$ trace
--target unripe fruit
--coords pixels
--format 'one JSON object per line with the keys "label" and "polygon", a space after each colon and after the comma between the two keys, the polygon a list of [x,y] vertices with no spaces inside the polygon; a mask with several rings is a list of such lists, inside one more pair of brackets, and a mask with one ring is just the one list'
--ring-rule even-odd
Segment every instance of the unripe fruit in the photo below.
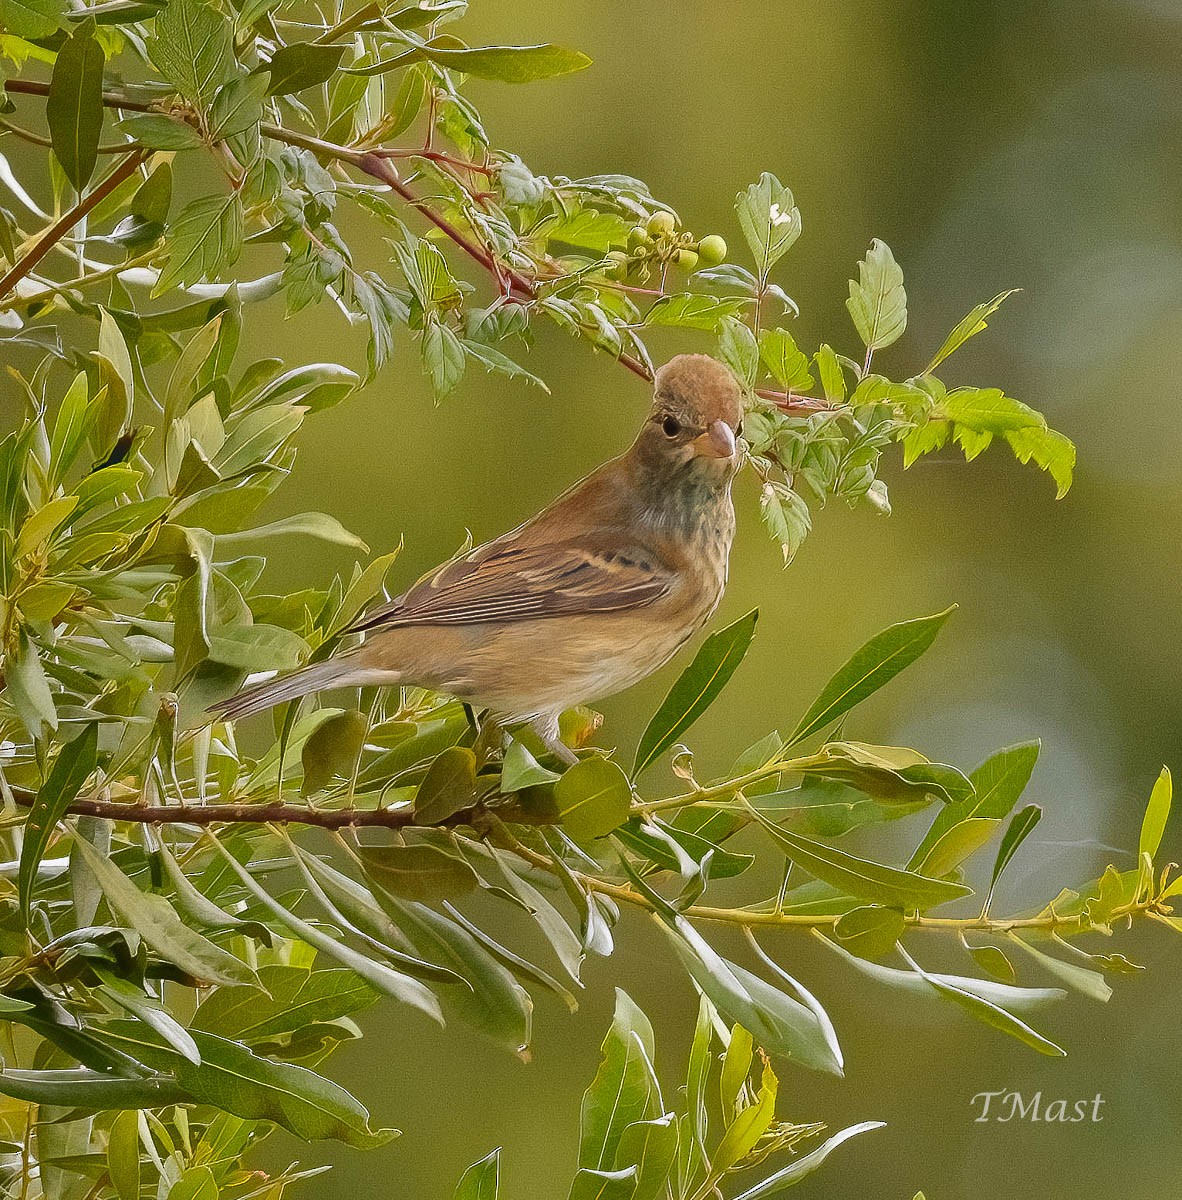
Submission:
{"label": "unripe fruit", "polygon": [[703,265],[712,266],[720,264],[725,260],[727,253],[727,245],[724,239],[718,235],[709,235],[701,239],[698,248],[698,253]]}
{"label": "unripe fruit", "polygon": [[616,278],[623,278],[627,272],[630,262],[628,254],[618,250],[611,250],[606,255],[605,272],[610,276]]}
{"label": "unripe fruit", "polygon": [[650,236],[647,230],[641,226],[636,226],[630,232],[628,238],[628,246],[633,249],[637,249],[646,246],[650,243]]}
{"label": "unripe fruit", "polygon": [[699,261],[699,255],[692,250],[682,249],[677,251],[675,262],[678,268],[688,273],[693,271],[698,267]]}
{"label": "unripe fruit", "polygon": [[677,222],[675,215],[667,210],[661,210],[654,213],[648,218],[647,227],[649,234],[655,237],[668,236],[672,234],[676,228]]}

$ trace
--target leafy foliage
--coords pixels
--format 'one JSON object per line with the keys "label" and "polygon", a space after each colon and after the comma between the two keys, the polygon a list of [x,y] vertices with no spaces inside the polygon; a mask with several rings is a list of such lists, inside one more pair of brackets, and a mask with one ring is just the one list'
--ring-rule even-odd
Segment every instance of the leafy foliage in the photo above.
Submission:
{"label": "leafy foliage", "polygon": [[[812,933],[865,985],[946,1003],[1045,1054],[1062,1050],[1029,1022],[1071,990],[1106,1001],[1109,975],[1138,968],[1079,944],[1145,917],[1177,930],[1178,875],[1158,859],[1172,798],[1168,772],[1154,788],[1132,872],[1115,869],[1029,913],[993,916],[1006,871],[1040,814],[1019,804],[1038,745],[1006,747],[969,774],[906,747],[868,746],[833,728],[931,645],[949,612],[891,626],[840,667],[787,739],[769,731],[719,779],[700,781],[683,737],[738,670],[757,623],[755,612],[709,637],[647,725],[631,773],[595,744],[596,713],[566,713],[562,734],[580,756],[568,769],[523,730],[478,723],[447,695],[364,689],[286,707],[261,750],[207,710],[250,676],[327,657],[357,614],[382,596],[398,552],[378,556],[321,586],[275,596],[261,582],[269,538],[311,537],[369,552],[327,513],[296,514],[258,525],[258,511],[293,469],[303,428],[362,382],[340,365],[238,361],[250,306],[280,300],[290,312],[326,300],[369,333],[370,374],[411,345],[436,396],[447,396],[474,365],[545,387],[521,362],[538,321],[550,321],[648,378],[651,339],[672,327],[704,334],[746,387],[748,462],[761,479],[761,516],[789,560],[812,525],[809,505],[835,497],[890,510],[877,465],[895,443],[908,463],[953,441],[971,460],[998,437],[1069,488],[1075,449],[1034,410],[995,388],[948,386],[933,373],[995,313],[1006,293],[970,312],[922,372],[897,382],[870,369],[906,329],[904,276],[886,245],[875,241],[851,285],[849,310],[863,350],[802,349],[788,327],[796,307],[772,276],[803,228],[791,191],[769,173],[738,194],[735,211],[750,265],[730,261],[719,235],[695,236],[638,179],[541,177],[492,141],[462,87],[465,75],[521,83],[581,70],[583,55],[555,46],[468,46],[449,30],[463,3],[365,4],[335,21],[291,4],[109,3],[84,11],[38,0],[0,0],[6,67],[7,133],[53,152],[0,213],[0,328],[13,363],[14,419],[0,440],[0,791],[7,862],[0,864],[0,1018],[5,1034],[0,1185],[16,1196],[279,1196],[297,1171],[262,1180],[242,1160],[271,1128],[369,1148],[394,1135],[322,1072],[332,1049],[361,1035],[354,1017],[381,999],[435,1022],[470,1024],[507,1051],[528,1055],[534,995],[547,990],[575,1008],[584,958],[611,955],[625,907],[658,921],[702,1006],[682,1099],[661,1096],[648,1020],[623,996],[583,1113],[580,1158],[570,1196],[769,1196],[810,1172],[859,1125],[778,1167],[766,1162],[819,1130],[776,1120],[776,1060],[840,1075],[843,1050],[822,1002],[765,951],[756,934],[770,928]],[[841,848],[846,832],[925,813],[907,862],[882,862]],[[933,972],[917,961],[916,928],[957,937],[968,974]],[[707,918],[747,933],[747,964],[722,957],[698,926]],[[494,1154],[464,1175],[459,1200],[497,1196]],[[381,227],[390,261],[364,262],[348,235],[367,222]],[[668,754],[678,785],[662,790],[643,773]],[[770,897],[756,862],[774,861],[781,884]],[[48,186],[52,218],[31,196]]]}

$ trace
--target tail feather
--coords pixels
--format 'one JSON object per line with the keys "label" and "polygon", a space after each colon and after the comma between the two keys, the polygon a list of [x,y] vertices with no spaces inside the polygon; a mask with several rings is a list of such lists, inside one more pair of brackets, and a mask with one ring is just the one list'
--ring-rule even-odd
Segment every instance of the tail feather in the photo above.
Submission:
{"label": "tail feather", "polygon": [[[265,680],[247,687],[230,697],[210,706],[210,710],[222,718],[230,720],[248,717],[283,703],[323,690],[380,681],[372,678],[373,673],[359,668],[355,662],[339,659],[331,659],[323,662],[311,664],[282,677]],[[397,679],[395,672],[385,672],[381,683],[395,683]]]}

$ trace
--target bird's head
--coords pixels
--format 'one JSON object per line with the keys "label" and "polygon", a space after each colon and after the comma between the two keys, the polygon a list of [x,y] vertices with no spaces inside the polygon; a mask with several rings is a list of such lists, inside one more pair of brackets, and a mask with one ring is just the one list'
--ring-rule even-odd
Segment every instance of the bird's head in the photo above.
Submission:
{"label": "bird's head", "polygon": [[700,478],[726,483],[732,478],[739,464],[736,436],[741,432],[743,411],[739,384],[726,366],[709,356],[698,354],[677,355],[656,372],[653,407],[637,439],[635,450],[647,466],[664,474],[681,474],[687,471]]}

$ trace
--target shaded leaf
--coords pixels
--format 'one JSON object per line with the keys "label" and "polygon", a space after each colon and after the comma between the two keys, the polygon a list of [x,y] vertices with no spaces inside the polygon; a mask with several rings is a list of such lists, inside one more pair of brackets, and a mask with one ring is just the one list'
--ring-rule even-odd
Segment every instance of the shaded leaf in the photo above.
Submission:
{"label": "shaded leaf", "polygon": [[631,787],[625,772],[613,761],[596,755],[582,760],[567,770],[554,788],[554,796],[564,828],[577,840],[591,840],[609,834],[627,819],[632,799]]}
{"label": "shaded leaf", "polygon": [[82,25],[58,50],[46,103],[46,115],[54,154],[74,188],[81,192],[93,175],[97,159],[97,150],[104,117],[102,86],[105,58],[101,47],[88,26]]}

